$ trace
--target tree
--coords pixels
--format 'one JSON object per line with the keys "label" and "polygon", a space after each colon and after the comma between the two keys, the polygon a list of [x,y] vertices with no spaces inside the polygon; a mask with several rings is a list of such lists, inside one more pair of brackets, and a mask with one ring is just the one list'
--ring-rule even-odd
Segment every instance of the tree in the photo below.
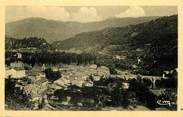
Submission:
{"label": "tree", "polygon": [[52,82],[62,77],[61,73],[58,71],[52,71],[52,69],[50,68],[47,69],[43,72],[46,74],[46,78],[50,81]]}

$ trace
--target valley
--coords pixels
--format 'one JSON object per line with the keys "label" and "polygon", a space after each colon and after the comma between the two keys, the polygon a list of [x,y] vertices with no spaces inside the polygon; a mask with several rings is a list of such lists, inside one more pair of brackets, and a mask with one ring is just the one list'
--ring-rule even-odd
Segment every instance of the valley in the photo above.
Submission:
{"label": "valley", "polygon": [[100,110],[108,111],[109,110],[166,110],[177,110],[177,104],[177,36],[177,14],[172,16],[156,17],[150,17],[115,19],[109,19],[102,22],[96,22],[85,24],[73,22],[59,22],[47,20],[40,18],[32,18],[7,24],[5,46],[6,50],[5,55],[6,72],[5,81],[5,101],[7,110],[74,110],[78,111],[83,110],[95,111]]}

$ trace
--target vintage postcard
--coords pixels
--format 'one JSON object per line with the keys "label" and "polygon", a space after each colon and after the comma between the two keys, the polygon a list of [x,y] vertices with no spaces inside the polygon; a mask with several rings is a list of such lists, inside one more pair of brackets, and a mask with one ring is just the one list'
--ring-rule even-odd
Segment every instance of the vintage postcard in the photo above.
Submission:
{"label": "vintage postcard", "polygon": [[27,116],[31,117],[48,116],[63,116],[65,115],[72,116],[163,116],[167,117],[172,116],[180,117],[183,116],[183,97],[181,73],[182,67],[182,43],[183,39],[182,30],[183,1],[169,1],[161,0],[156,2],[152,0],[132,1],[95,1],[86,1],[82,0],[76,1],[46,0],[32,1],[24,0],[22,1],[8,0],[1,3],[0,10],[0,17],[1,59],[1,104],[0,102],[2,117],[22,117]]}

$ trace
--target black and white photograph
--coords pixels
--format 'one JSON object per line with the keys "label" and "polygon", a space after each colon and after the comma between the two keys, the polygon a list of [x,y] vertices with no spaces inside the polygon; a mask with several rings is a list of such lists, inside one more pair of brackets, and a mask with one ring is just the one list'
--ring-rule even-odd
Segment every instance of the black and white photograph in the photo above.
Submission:
{"label": "black and white photograph", "polygon": [[143,5],[113,6],[47,6],[45,5],[39,6],[13,5],[5,7],[5,92],[5,110],[50,111],[177,111],[178,69],[178,13],[177,6],[147,6]]}

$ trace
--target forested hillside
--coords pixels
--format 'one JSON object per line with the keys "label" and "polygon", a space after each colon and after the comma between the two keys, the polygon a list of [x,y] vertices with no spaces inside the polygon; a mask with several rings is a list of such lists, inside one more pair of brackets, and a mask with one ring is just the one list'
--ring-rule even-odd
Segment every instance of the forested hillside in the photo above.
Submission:
{"label": "forested hillside", "polygon": [[133,64],[135,59],[139,58],[143,59],[143,63],[141,63],[141,69],[149,71],[150,73],[154,71],[156,68],[161,69],[160,71],[167,69],[171,69],[177,67],[177,15],[173,15],[175,16],[164,17],[148,22],[136,25],[131,25],[124,27],[109,28],[99,31],[90,32],[84,33],[79,34],[74,37],[71,38],[64,41],[61,41],[55,42],[51,45],[58,49],[67,50],[72,48],[77,49],[79,49],[85,51],[88,49],[92,50],[97,50],[106,54],[107,52],[111,52],[116,53],[118,50],[118,54],[121,50],[121,56],[126,50],[128,53],[127,58],[133,57],[131,61]]}
{"label": "forested hillside", "polygon": [[10,38],[12,37],[6,37],[5,43],[5,47],[7,50],[10,49],[16,49],[25,48],[29,48],[44,49],[51,49],[50,46],[51,48],[50,44],[49,44],[45,41],[46,40],[42,38],[32,37],[20,39]]}

